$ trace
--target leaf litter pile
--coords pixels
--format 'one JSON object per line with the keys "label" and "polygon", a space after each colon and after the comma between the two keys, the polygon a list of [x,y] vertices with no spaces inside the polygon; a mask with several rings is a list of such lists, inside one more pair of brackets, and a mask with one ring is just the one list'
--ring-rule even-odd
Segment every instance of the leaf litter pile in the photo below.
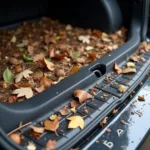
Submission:
{"label": "leaf litter pile", "polygon": [[113,34],[107,34],[98,30],[84,29],[62,24],[49,18],[42,18],[40,21],[31,23],[24,22],[23,25],[13,30],[6,30],[0,31],[0,42],[1,46],[0,55],[0,94],[0,101],[10,103],[19,102],[32,97],[37,94],[43,91],[67,77],[77,72],[82,67],[86,66],[90,63],[110,52],[122,45],[126,40],[127,29],[123,28]]}

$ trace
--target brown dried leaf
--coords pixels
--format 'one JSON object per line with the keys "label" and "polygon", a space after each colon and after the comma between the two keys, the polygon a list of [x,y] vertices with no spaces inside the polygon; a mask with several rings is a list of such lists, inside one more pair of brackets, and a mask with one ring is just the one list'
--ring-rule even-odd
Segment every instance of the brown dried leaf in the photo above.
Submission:
{"label": "brown dried leaf", "polygon": [[59,118],[60,120],[59,115],[54,121],[46,120],[44,123],[45,128],[44,126],[45,130],[49,130],[50,131],[55,132],[55,133],[58,137],[57,131],[56,131],[59,127]]}
{"label": "brown dried leaf", "polygon": [[59,60],[65,59],[64,58],[68,55],[63,54],[55,54],[53,58]]}
{"label": "brown dried leaf", "polygon": [[34,47],[30,45],[29,44],[27,49],[30,54],[33,54],[34,50]]}
{"label": "brown dried leaf", "polygon": [[120,93],[124,93],[126,89],[124,85],[119,85],[118,90]]}
{"label": "brown dried leaf", "polygon": [[80,103],[80,104],[87,100],[91,99],[92,97],[92,95],[83,90],[77,90],[75,91],[74,92],[74,97],[78,98]]}
{"label": "brown dried leaf", "polygon": [[50,58],[53,58],[55,55],[54,48],[50,48],[49,51],[50,51],[49,54]]}
{"label": "brown dried leaf", "polygon": [[107,128],[106,131],[108,133],[112,132],[111,131],[110,128]]}
{"label": "brown dried leaf", "polygon": [[71,112],[69,108],[68,109],[68,105],[66,105],[61,109],[59,111],[61,114],[62,115],[64,116],[69,114]]}
{"label": "brown dried leaf", "polygon": [[54,64],[53,63],[49,61],[44,58],[44,62],[45,62],[47,68],[51,71],[52,71],[56,68],[54,68]]}
{"label": "brown dried leaf", "polygon": [[46,145],[45,150],[54,150],[56,147],[56,140],[48,140],[48,141]]}
{"label": "brown dried leaf", "polygon": [[36,71],[33,75],[33,78],[36,79],[43,77],[43,72],[39,70],[40,71]]}
{"label": "brown dried leaf", "polygon": [[77,107],[81,104],[79,102],[75,100],[71,100],[71,102],[70,102],[72,109],[73,107]]}
{"label": "brown dried leaf", "polygon": [[30,131],[30,135],[37,140],[39,140],[41,135],[41,133],[34,132],[34,130],[32,128]]}
{"label": "brown dried leaf", "polygon": [[45,54],[43,53],[39,53],[41,54],[37,54],[32,57],[34,62],[41,60],[45,57]]}
{"label": "brown dried leaf", "polygon": [[17,83],[13,85],[18,88],[19,87],[32,87],[32,84],[28,83]]}
{"label": "brown dried leaf", "polygon": [[91,33],[95,36],[100,37],[101,35],[101,31],[99,30],[95,30],[97,29],[93,30],[93,33]]}
{"label": "brown dried leaf", "polygon": [[79,68],[78,66],[73,66],[73,67],[69,73],[71,75],[77,72],[78,72]]}
{"label": "brown dried leaf", "polygon": [[13,103],[17,101],[17,97],[15,96],[9,96],[7,100],[9,104],[10,103]]}
{"label": "brown dried leaf", "polygon": [[119,121],[123,124],[125,124],[125,121],[123,120]]}
{"label": "brown dried leaf", "polygon": [[40,85],[45,87],[46,88],[50,87],[51,86],[53,81],[52,80],[47,78],[48,77],[42,77],[40,80]]}
{"label": "brown dried leaf", "polygon": [[40,127],[30,126],[30,127],[34,132],[42,134],[43,132],[44,134],[44,127]]}
{"label": "brown dried leaf", "polygon": [[144,96],[138,96],[138,100],[141,101],[145,101],[145,100]]}
{"label": "brown dried leaf", "polygon": [[126,68],[122,70],[123,75],[124,74],[129,73],[135,73],[136,72],[136,68]]}
{"label": "brown dried leaf", "polygon": [[122,69],[117,65],[117,63],[114,64],[114,69],[118,74],[122,73]]}
{"label": "brown dried leaf", "polygon": [[40,93],[44,91],[45,89],[44,85],[39,86],[41,87],[35,88],[35,90],[39,93]]}
{"label": "brown dried leaf", "polygon": [[131,55],[130,60],[135,62],[139,62],[139,60],[136,56],[132,56]]}
{"label": "brown dried leaf", "polygon": [[96,54],[92,53],[88,53],[89,57],[93,59],[94,61],[96,58]]}
{"label": "brown dried leaf", "polygon": [[97,94],[99,90],[95,88],[93,88],[89,89],[89,90],[92,95],[96,95]]}
{"label": "brown dried leaf", "polygon": [[103,127],[105,126],[103,125],[106,125],[108,117],[106,117],[100,122],[100,126]]}

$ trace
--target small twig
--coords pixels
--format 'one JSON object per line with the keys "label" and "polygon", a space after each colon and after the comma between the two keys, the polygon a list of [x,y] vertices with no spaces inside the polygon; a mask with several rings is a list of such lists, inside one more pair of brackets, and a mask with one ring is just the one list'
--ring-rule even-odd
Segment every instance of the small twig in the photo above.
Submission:
{"label": "small twig", "polygon": [[26,126],[30,125],[32,122],[29,122],[25,124],[21,126],[20,126],[7,134],[8,136],[13,133],[17,131]]}

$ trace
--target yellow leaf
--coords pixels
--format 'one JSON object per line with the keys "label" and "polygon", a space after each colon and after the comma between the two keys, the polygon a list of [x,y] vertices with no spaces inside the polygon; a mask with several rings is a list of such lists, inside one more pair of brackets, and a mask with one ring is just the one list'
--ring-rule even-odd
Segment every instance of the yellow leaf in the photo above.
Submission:
{"label": "yellow leaf", "polygon": [[132,62],[127,62],[127,67],[135,67],[135,64]]}
{"label": "yellow leaf", "polygon": [[84,127],[84,121],[82,117],[80,116],[72,116],[66,119],[70,120],[68,127],[69,128],[73,128],[74,129],[78,127],[80,127],[82,130]]}

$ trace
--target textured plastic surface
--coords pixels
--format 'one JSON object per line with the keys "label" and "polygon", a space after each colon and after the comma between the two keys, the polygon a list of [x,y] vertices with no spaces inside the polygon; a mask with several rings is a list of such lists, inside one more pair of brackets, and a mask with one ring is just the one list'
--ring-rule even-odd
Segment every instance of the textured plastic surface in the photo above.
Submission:
{"label": "textured plastic surface", "polygon": [[[148,71],[148,67],[150,63],[149,59],[141,65],[140,70],[138,70],[135,76],[129,79],[120,76],[114,77],[114,81],[120,82],[119,77],[124,78],[124,81],[131,81],[128,83],[134,83],[127,86],[127,90],[123,95],[118,95],[116,88],[111,86],[113,84],[104,82],[105,75],[111,76],[112,67],[115,62],[122,65],[125,63],[127,57],[134,53],[141,40],[140,35],[140,31],[141,23],[139,19],[136,12],[132,21],[129,39],[125,44],[116,50],[111,53],[111,55],[107,55],[86,67],[81,69],[79,72],[69,77],[58,84],[45,91],[29,100],[24,101],[20,103],[14,104],[8,104],[0,103],[0,135],[1,133],[0,141],[1,145],[7,149],[16,150],[22,147],[16,145],[7,137],[6,133],[10,131],[16,127],[21,121],[27,122],[31,121],[38,126],[40,122],[48,118],[51,114],[55,113],[66,104],[72,99],[72,94],[75,89],[82,89],[87,90],[92,87],[95,87],[97,82],[101,84],[105,84],[105,88],[98,88],[100,93],[108,94],[111,96],[105,99],[102,99],[101,95],[99,99],[95,97],[93,101],[89,100],[77,109],[77,113],[81,115],[85,115],[83,111],[82,107],[86,106],[90,113],[85,119],[85,126],[84,130],[80,131],[80,129],[72,130],[67,130],[67,124],[66,117],[62,118],[60,122],[60,127],[61,127],[58,131],[59,137],[56,137],[53,133],[49,132],[42,135],[40,139],[36,142],[33,138],[29,136],[28,131],[28,127],[24,129],[25,134],[25,138],[36,143],[38,149],[44,148],[46,141],[44,140],[49,138],[57,140],[57,150],[66,149],[72,146],[80,139],[85,135],[110,111],[118,104],[123,101],[142,79]],[[109,18],[113,13],[111,15],[110,7],[111,1],[102,1],[104,6],[106,5],[108,6],[103,8],[109,8],[108,14],[110,14],[105,18]],[[97,77],[96,72],[100,72],[101,77]],[[113,92],[108,91],[107,88],[112,88]],[[115,10],[114,2],[113,7],[113,11],[116,12]],[[60,133],[63,128],[64,133]],[[140,8],[141,7],[137,5],[136,7]],[[139,8],[137,11],[142,11]],[[8,122],[11,122],[11,127],[10,125]]]}

